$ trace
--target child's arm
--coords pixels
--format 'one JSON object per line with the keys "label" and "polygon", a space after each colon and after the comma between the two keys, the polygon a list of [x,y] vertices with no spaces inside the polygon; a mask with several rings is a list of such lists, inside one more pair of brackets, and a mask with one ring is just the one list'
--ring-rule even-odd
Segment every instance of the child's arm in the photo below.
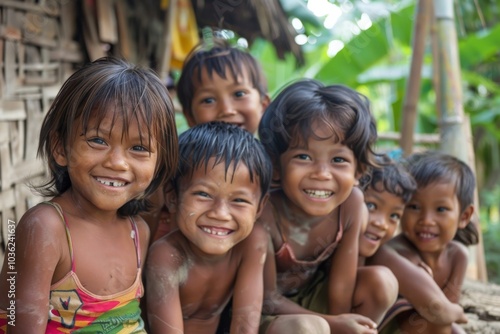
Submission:
{"label": "child's arm", "polygon": [[182,262],[181,258],[176,250],[161,239],[153,244],[149,251],[145,272],[146,280],[146,285],[147,317],[151,333],[159,333],[166,334],[173,333],[178,334],[184,331],[182,311],[180,299],[179,290]]}
{"label": "child's arm", "polygon": [[329,274],[329,284],[328,288],[329,300],[329,314],[336,314],[349,313],[352,309],[352,302],[356,279],[359,235],[361,227],[368,218],[368,213],[364,201],[363,194],[360,189],[355,187],[346,201],[342,204],[339,224],[344,223],[345,229],[341,240],[332,256],[331,267]]}
{"label": "child's arm", "polygon": [[368,259],[368,264],[375,264],[384,265],[391,269],[398,280],[400,293],[413,305],[418,313],[429,322],[438,325],[446,325],[454,322],[465,323],[467,319],[460,305],[450,302],[443,292],[430,275],[410,261],[397,253],[395,250],[386,245],[382,245],[374,256]]}
{"label": "child's arm", "polygon": [[[13,334],[20,333],[45,333],[48,319],[49,307],[50,286],[57,266],[60,261],[68,266],[61,272],[61,279],[65,272],[71,270],[71,262],[69,258],[69,250],[64,225],[55,209],[47,205],[39,205],[29,210],[21,219],[16,229],[12,241],[16,244],[6,249],[6,255],[1,273],[0,292],[0,307],[5,310],[9,306],[13,307],[13,314],[15,314],[15,326],[8,327],[8,332]],[[11,257],[11,252],[15,250],[15,257]],[[64,253],[66,262],[61,260]]]}
{"label": "child's arm", "polygon": [[234,288],[231,327],[230,333],[258,333],[262,308],[264,291],[263,282],[263,273],[267,250],[268,242],[268,234],[261,225],[255,224],[252,233],[241,243],[241,251],[243,252],[242,261],[239,268]]}
{"label": "child's arm", "polygon": [[446,296],[450,301],[454,303],[458,303],[461,295],[461,290],[466,274],[467,267],[468,261],[468,252],[466,247],[462,244],[453,240],[450,244],[448,251],[448,255],[450,262],[451,269],[451,273],[449,278],[446,284],[442,289]]}

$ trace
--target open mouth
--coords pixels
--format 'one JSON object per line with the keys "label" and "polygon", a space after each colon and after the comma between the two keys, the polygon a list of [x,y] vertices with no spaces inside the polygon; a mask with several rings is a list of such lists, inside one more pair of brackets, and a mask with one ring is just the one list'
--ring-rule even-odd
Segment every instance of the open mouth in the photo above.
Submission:
{"label": "open mouth", "polygon": [[427,232],[419,232],[421,233],[417,233],[418,237],[422,239],[432,239],[437,237],[437,234],[435,234]]}
{"label": "open mouth", "polygon": [[202,226],[201,228],[204,232],[212,235],[221,236],[226,236],[233,232],[231,230],[223,228],[217,228]]}
{"label": "open mouth", "polygon": [[333,192],[332,191],[320,190],[313,190],[305,189],[304,192],[309,196],[315,198],[322,198],[320,199],[329,198],[331,195],[332,197]]}
{"label": "open mouth", "polygon": [[377,241],[381,240],[381,237],[378,236],[369,232],[365,232],[364,234],[365,238],[366,238],[373,241]]}
{"label": "open mouth", "polygon": [[128,182],[121,181],[117,181],[105,180],[97,178],[96,179],[97,181],[102,184],[107,186],[116,187],[122,187],[126,185],[127,183]]}

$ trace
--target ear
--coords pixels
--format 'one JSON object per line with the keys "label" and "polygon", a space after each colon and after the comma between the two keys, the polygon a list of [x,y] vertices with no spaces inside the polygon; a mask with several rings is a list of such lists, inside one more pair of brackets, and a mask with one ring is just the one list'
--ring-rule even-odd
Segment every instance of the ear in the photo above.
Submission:
{"label": "ear", "polygon": [[58,137],[54,135],[51,139],[52,147],[52,152],[54,159],[59,166],[67,166],[68,164],[68,158],[64,147],[61,141]]}
{"label": "ear", "polygon": [[262,213],[264,208],[266,205],[269,198],[269,193],[267,193],[260,201],[256,216],[256,218],[259,218]]}
{"label": "ear", "polygon": [[272,181],[273,184],[278,184],[278,186],[281,182],[281,174],[279,166],[275,166],[277,165],[273,163]]}
{"label": "ear", "polygon": [[266,95],[261,98],[261,104],[263,109],[262,112],[263,113],[266,109],[270,103],[271,101],[269,95],[266,94]]}
{"label": "ear", "polygon": [[354,186],[359,186],[359,181],[364,174],[358,171],[356,171],[355,175],[355,179]]}
{"label": "ear", "polygon": [[459,229],[462,229],[466,227],[469,223],[474,212],[474,207],[471,203],[466,209],[464,209],[460,216],[458,226]]}
{"label": "ear", "polygon": [[193,127],[197,124],[193,117],[192,110],[184,110],[183,108],[183,114],[187,122],[189,127]]}
{"label": "ear", "polygon": [[171,187],[167,187],[165,193],[165,205],[169,213],[175,213],[177,210],[177,196],[175,190]]}

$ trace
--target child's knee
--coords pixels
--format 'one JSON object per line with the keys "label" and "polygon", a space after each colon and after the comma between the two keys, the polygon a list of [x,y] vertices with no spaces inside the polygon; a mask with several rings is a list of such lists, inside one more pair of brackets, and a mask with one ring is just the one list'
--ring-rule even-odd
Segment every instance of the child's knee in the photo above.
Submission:
{"label": "child's knee", "polygon": [[370,271],[368,276],[370,281],[368,285],[372,287],[372,298],[374,298],[375,303],[385,308],[389,307],[395,303],[398,295],[399,287],[398,281],[390,269],[384,266],[371,266],[368,267]]}
{"label": "child's knee", "polygon": [[292,334],[297,333],[307,333],[330,334],[330,328],[328,322],[324,319],[319,316],[302,314],[300,315],[288,315],[278,316],[272,323],[265,334],[282,333]]}

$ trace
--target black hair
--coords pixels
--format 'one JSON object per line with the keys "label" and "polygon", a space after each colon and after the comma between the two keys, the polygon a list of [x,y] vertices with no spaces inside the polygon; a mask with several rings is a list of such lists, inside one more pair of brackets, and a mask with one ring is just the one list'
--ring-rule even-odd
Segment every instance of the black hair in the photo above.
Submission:
{"label": "black hair", "polygon": [[[453,184],[460,207],[461,212],[474,203],[474,195],[476,183],[474,174],[472,170],[466,163],[451,155],[435,151],[426,151],[412,154],[408,157],[405,162],[409,171],[415,179],[418,187],[425,187],[430,184],[435,183],[447,182]],[[464,229],[458,229],[455,239],[467,245],[477,244],[479,239],[479,232],[474,222],[471,221]]]}
{"label": "black hair", "polygon": [[370,166],[377,166],[374,158],[377,154],[371,149],[377,138],[376,124],[370,110],[369,100],[363,95],[348,87],[341,85],[332,85],[326,86],[317,80],[309,79],[301,79],[290,84],[284,88],[270,104],[265,111],[259,126],[259,136],[268,153],[274,160],[275,166],[277,166],[281,155],[299,140],[306,141],[311,135],[321,140],[329,138],[319,138],[312,130],[314,122],[324,123],[332,129],[333,136],[329,137],[338,140],[352,150],[357,161],[357,171],[362,173]]}
{"label": "black hair", "polygon": [[360,188],[365,189],[370,188],[379,192],[388,192],[403,199],[404,204],[408,203],[417,189],[417,185],[413,177],[402,164],[395,161],[386,155],[382,155],[377,158],[380,167],[374,167],[370,169],[369,175],[360,179]]}
{"label": "black hair", "polygon": [[121,59],[112,57],[104,57],[87,64],[80,68],[65,81],[50,107],[41,126],[37,155],[47,160],[51,176],[48,182],[37,188],[38,192],[45,196],[56,196],[62,194],[71,187],[71,180],[66,166],[57,165],[54,155],[54,149],[59,145],[66,149],[71,139],[76,135],[77,127],[81,126],[84,134],[87,133],[89,120],[94,118],[98,126],[106,116],[113,117],[113,124],[118,117],[122,117],[124,134],[127,135],[129,121],[134,120],[147,128],[146,137],[149,142],[157,141],[158,153],[157,164],[152,181],[142,196],[126,203],[117,211],[120,216],[134,215],[149,208],[147,198],[172,175],[178,159],[177,134],[173,105],[165,86],[158,76],[152,70],[136,66]]}
{"label": "black hair", "polygon": [[[191,177],[194,171],[202,166],[206,170],[224,162],[226,177],[231,164],[234,171],[241,162],[249,169],[251,183],[258,178],[260,184],[261,196],[261,200],[267,193],[270,186],[272,175],[272,167],[271,162],[260,142],[249,132],[235,125],[223,122],[214,121],[197,125],[183,132],[179,137],[179,152],[180,158],[176,174],[172,181],[175,191],[178,192],[180,179],[186,176]],[[209,159],[215,158],[212,165],[209,166]]]}
{"label": "black hair", "polygon": [[261,99],[264,99],[267,95],[267,85],[265,77],[259,64],[255,58],[249,53],[229,44],[225,39],[215,38],[212,41],[213,45],[207,45],[207,42],[202,41],[192,50],[185,60],[177,85],[177,95],[182,108],[183,114],[188,118],[192,118],[192,102],[195,89],[195,84],[201,83],[202,70],[206,70],[209,77],[212,78],[214,72],[222,78],[227,79],[226,71],[229,70],[234,81],[237,81],[238,77],[242,76],[245,70],[254,88],[260,93]]}

